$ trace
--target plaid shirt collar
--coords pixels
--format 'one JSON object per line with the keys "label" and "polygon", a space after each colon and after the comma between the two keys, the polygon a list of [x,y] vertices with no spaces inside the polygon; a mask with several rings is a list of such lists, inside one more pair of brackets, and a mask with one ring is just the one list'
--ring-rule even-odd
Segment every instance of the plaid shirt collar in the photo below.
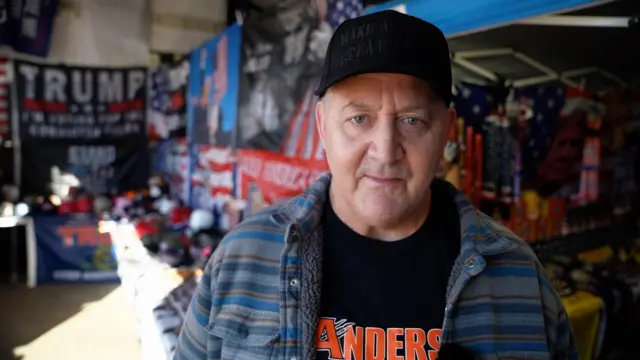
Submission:
{"label": "plaid shirt collar", "polygon": [[[519,243],[511,239],[515,237],[507,228],[478,211],[464,195],[456,190],[453,186],[447,183],[460,215],[461,233],[461,258],[464,263],[469,259],[479,256],[495,255],[510,251],[518,247]],[[276,224],[283,226],[294,223],[298,224],[302,238],[314,232],[321,224],[321,219],[324,205],[331,181],[331,174],[325,174],[315,182],[301,195],[294,198],[283,207],[282,211],[274,213],[271,217]],[[434,181],[445,181],[440,179],[434,179]]]}

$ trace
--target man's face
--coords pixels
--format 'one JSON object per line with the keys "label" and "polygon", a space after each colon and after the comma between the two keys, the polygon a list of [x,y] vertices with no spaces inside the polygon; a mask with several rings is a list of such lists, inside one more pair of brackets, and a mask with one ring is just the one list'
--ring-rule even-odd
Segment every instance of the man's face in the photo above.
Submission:
{"label": "man's face", "polygon": [[316,108],[318,128],[326,149],[326,155],[332,175],[332,193],[342,199],[358,218],[372,226],[381,227],[393,226],[411,216],[416,209],[426,205],[430,185],[442,157],[449,127],[455,116],[454,110],[447,108],[441,100],[437,100],[426,83],[411,76],[396,74],[364,74],[347,79],[332,87]]}

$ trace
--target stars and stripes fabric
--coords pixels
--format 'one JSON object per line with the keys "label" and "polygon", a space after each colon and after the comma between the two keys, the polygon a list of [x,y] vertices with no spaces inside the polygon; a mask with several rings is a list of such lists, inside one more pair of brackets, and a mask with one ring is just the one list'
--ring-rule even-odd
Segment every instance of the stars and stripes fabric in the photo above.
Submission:
{"label": "stars and stripes fabric", "polygon": [[195,162],[191,180],[192,192],[190,205],[194,208],[212,210],[217,204],[226,202],[232,197],[235,185],[235,175],[234,177],[235,165],[231,148],[227,147],[219,147],[207,145],[199,145],[194,157]]}
{"label": "stars and stripes fabric", "polygon": [[455,108],[459,117],[463,117],[466,126],[472,126],[475,132],[482,132],[485,118],[489,116],[494,105],[494,100],[488,91],[486,86],[468,83],[461,83],[456,85],[456,93]]}
{"label": "stars and stripes fabric", "polygon": [[301,100],[298,104],[289,122],[289,126],[285,140],[283,144],[282,152],[289,157],[295,157],[305,159],[315,159],[319,160],[324,159],[324,149],[319,136],[316,125],[315,109],[317,100],[314,94],[315,82],[310,82]]}
{"label": "stars and stripes fabric", "polygon": [[11,138],[10,105],[10,85],[8,72],[10,67],[9,60],[5,58],[0,58],[0,137],[3,141]]}
{"label": "stars and stripes fabric", "polygon": [[523,179],[530,178],[535,176],[537,166],[545,157],[556,135],[557,125],[560,118],[560,113],[565,104],[565,88],[556,86],[535,86],[516,90],[516,99],[520,99],[525,98],[531,107],[533,112],[533,116],[527,123],[528,134],[521,145],[522,165]]}
{"label": "stars and stripes fabric", "polygon": [[327,0],[327,12],[326,21],[330,24],[333,29],[335,29],[343,22],[348,19],[357,17],[361,14],[363,10],[363,6],[361,0]]}

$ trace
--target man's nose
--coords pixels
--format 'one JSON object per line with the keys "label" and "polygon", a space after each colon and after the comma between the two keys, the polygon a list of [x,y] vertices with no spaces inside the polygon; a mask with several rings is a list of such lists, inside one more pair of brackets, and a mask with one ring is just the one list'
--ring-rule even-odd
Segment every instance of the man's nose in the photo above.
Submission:
{"label": "man's nose", "polygon": [[394,163],[402,159],[404,155],[404,151],[401,142],[401,137],[394,121],[390,120],[378,122],[373,132],[368,154],[371,157],[382,163]]}

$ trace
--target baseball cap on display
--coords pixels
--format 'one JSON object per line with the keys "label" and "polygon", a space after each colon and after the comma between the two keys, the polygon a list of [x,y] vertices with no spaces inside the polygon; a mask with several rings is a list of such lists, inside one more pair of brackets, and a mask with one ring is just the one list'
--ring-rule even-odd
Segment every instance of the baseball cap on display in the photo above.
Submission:
{"label": "baseball cap on display", "polygon": [[433,91],[444,100],[447,107],[453,99],[452,90],[452,79],[449,48],[445,37],[441,30],[434,25],[421,19],[392,10],[386,10],[344,21],[336,30],[329,43],[322,72],[320,86],[315,90],[316,95],[322,97],[330,87],[343,80],[356,75],[370,73],[391,73],[411,75],[427,82]]}

